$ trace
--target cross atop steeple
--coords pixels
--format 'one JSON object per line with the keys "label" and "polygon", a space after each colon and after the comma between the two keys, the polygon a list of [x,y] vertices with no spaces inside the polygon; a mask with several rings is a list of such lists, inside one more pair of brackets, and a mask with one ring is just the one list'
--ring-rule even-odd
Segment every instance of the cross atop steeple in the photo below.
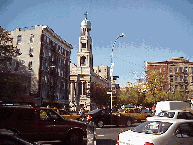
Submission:
{"label": "cross atop steeple", "polygon": [[87,18],[88,13],[86,13],[88,12],[84,13],[85,17],[86,20]]}

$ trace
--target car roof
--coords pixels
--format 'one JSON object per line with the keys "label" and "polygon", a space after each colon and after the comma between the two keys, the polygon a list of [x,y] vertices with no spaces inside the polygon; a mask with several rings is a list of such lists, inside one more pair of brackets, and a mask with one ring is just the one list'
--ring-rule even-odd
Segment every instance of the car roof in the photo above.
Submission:
{"label": "car roof", "polygon": [[183,110],[161,110],[163,113],[163,111],[168,112],[189,112],[191,111]]}
{"label": "car roof", "polygon": [[156,121],[165,122],[173,123],[177,123],[180,122],[178,123],[188,122],[192,122],[193,124],[193,120],[179,119],[168,119],[164,118],[162,119],[162,118],[154,120],[152,121],[154,121],[158,122]]}

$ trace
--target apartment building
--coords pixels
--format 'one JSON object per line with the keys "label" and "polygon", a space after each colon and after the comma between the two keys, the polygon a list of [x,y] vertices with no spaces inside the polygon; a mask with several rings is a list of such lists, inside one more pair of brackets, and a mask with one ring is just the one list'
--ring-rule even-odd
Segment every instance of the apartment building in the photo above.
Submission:
{"label": "apartment building", "polygon": [[184,93],[189,96],[189,98],[193,96],[193,62],[189,62],[189,59],[184,59],[183,57],[179,57],[177,58],[172,58],[172,59],[161,62],[147,62],[147,67],[151,69],[158,70],[162,72],[166,72],[167,73],[167,77],[166,82],[167,80],[168,84],[165,88],[167,90],[173,92],[176,90],[180,90],[179,91]]}
{"label": "apartment building", "polygon": [[10,31],[10,35],[13,39],[13,47],[15,47],[20,51],[20,55],[13,59],[12,66],[12,73],[17,74],[22,74],[30,77],[30,86],[29,95],[33,95],[35,97],[37,105],[41,105],[48,102],[52,103],[65,104],[69,104],[69,87],[70,61],[71,49],[73,49],[73,46],[67,42],[58,35],[50,28],[48,26],[38,25],[34,25],[36,26],[21,28],[16,28],[12,31]]}

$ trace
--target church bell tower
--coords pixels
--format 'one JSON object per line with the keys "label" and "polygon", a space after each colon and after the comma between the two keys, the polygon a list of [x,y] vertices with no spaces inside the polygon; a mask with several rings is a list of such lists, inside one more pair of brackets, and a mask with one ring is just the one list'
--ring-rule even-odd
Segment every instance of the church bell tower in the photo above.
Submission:
{"label": "church bell tower", "polygon": [[93,61],[92,46],[92,39],[90,35],[91,27],[91,23],[87,18],[88,13],[86,11],[85,15],[85,19],[81,22],[81,33],[79,39],[79,50],[77,54],[77,67],[87,67],[91,68],[90,70],[92,69],[93,65]]}

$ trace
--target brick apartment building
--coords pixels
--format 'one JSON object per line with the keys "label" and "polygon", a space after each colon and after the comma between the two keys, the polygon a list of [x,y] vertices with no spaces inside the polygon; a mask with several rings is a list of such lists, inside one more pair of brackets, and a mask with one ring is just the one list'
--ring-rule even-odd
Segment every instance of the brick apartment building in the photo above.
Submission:
{"label": "brick apartment building", "polygon": [[167,76],[166,80],[168,85],[164,86],[165,90],[167,90],[171,92],[173,92],[176,90],[178,90],[186,95],[190,98],[192,98],[193,96],[193,62],[189,62],[189,60],[182,57],[178,57],[180,58],[172,58],[172,59],[161,62],[147,62],[147,67],[150,69],[159,70],[160,72],[164,72],[168,75]]}

